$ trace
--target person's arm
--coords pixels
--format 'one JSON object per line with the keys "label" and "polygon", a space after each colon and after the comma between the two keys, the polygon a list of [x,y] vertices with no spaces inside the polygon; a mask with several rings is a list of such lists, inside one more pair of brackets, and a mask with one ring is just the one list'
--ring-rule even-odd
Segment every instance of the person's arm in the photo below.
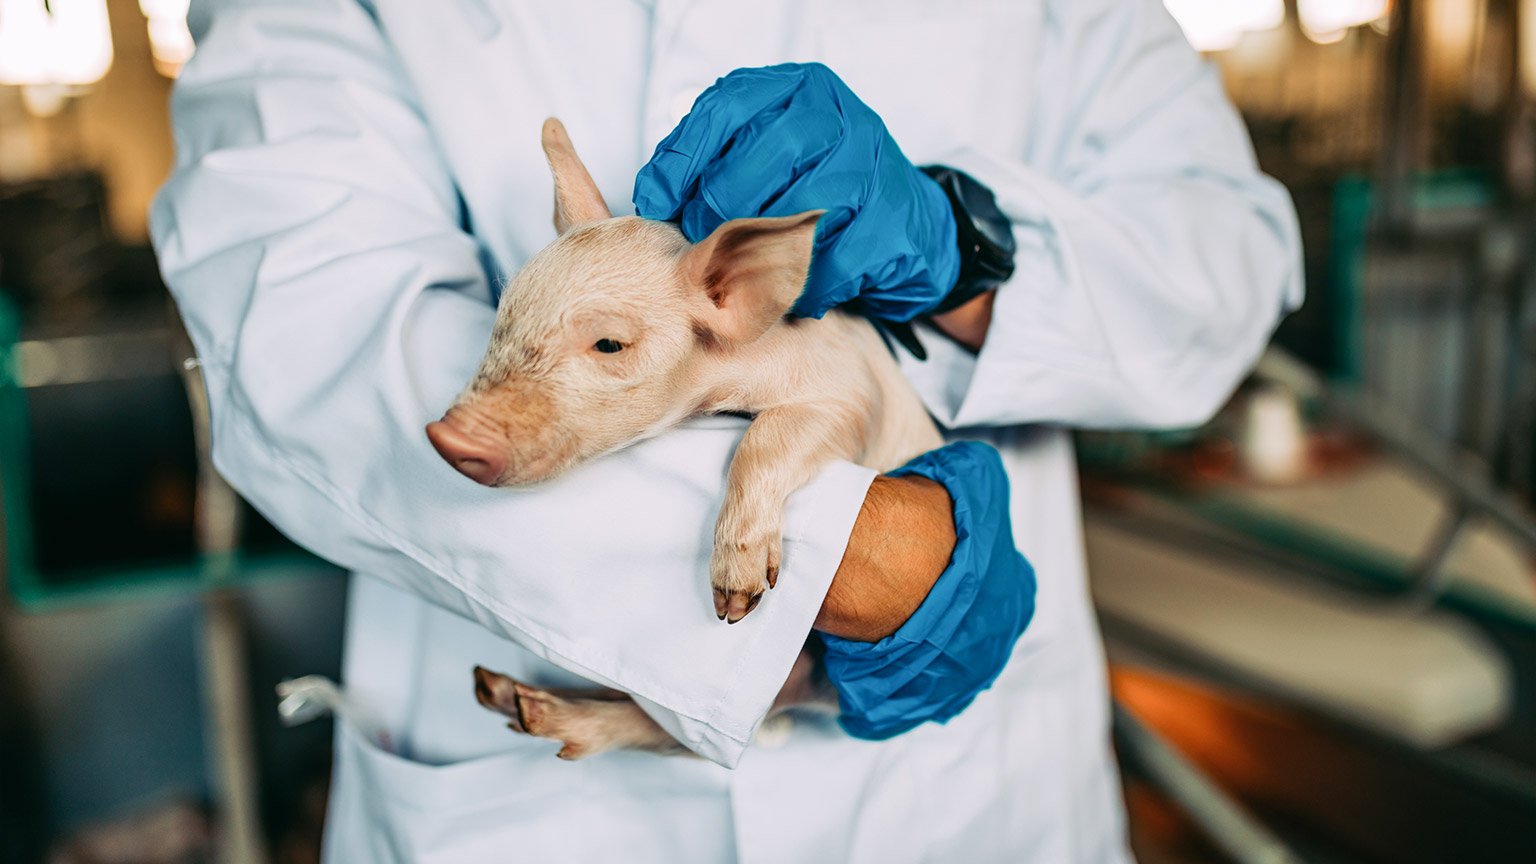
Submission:
{"label": "person's arm", "polygon": [[423,432],[469,379],[487,343],[494,314],[476,240],[463,230],[457,192],[414,95],[369,13],[357,0],[200,4],[191,17],[209,24],[174,93],[178,164],[152,209],[152,229],[163,270],[200,356],[212,410],[215,464],[237,489],[294,541],[343,566],[383,578],[467,617],[580,675],[631,693],[679,740],[710,760],[734,765],[775,696],[821,608],[874,472],[843,463],[833,465],[791,500],[786,513],[784,566],[777,588],[746,621],[729,628],[714,618],[707,574],[712,523],[742,421],[700,421],[622,451],[537,489],[485,489],[463,479],[433,452]]}
{"label": "person's arm", "polygon": [[851,640],[873,643],[893,634],[913,615],[949,564],[956,533],[950,496],[943,485],[920,475],[896,477],[880,476],[871,484],[849,540],[849,544],[814,624],[817,630]]}
{"label": "person's arm", "polygon": [[933,315],[930,320],[935,327],[953,340],[973,353],[979,352],[985,342],[990,327],[997,291],[991,290],[979,295],[953,310]]}
{"label": "person's arm", "polygon": [[1014,223],[1018,249],[1014,276],[997,290],[935,320],[939,327],[980,354],[976,356],[931,333],[925,334],[928,362],[902,355],[903,368],[940,420],[951,426],[1043,422],[1092,427],[1176,427],[1200,424],[1221,405],[1261,352],[1279,318],[1302,301],[1300,242],[1293,207],[1284,188],[1258,171],[1244,127],[1223,92],[1218,72],[1192,49],[1158,0],[1059,0],[1047,14],[1059,24],[1041,54],[1036,80],[1054,82],[1041,91],[1031,125],[1033,161],[1020,154],[962,148],[933,160],[965,171],[994,191],[999,206]]}

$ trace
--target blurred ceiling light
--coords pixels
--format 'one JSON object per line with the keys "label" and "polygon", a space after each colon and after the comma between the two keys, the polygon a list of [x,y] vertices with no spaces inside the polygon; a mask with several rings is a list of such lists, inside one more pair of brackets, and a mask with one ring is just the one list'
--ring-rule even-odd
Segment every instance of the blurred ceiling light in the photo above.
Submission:
{"label": "blurred ceiling light", "polygon": [[64,108],[69,97],[73,95],[74,88],[68,85],[52,84],[31,84],[20,87],[23,104],[28,113],[35,117],[45,119],[59,114]]}
{"label": "blurred ceiling light", "polygon": [[113,58],[112,42],[105,0],[46,0],[12,0],[0,0],[0,84],[27,85],[86,85],[100,80],[110,68]]}
{"label": "blurred ceiling light", "polygon": [[1285,11],[1284,0],[1164,0],[1164,5],[1179,24],[1193,47],[1203,52],[1223,51],[1236,45],[1244,32],[1270,29],[1278,26],[1284,21]]}
{"label": "blurred ceiling light", "polygon": [[1390,0],[1297,0],[1297,8],[1303,32],[1314,42],[1325,44],[1341,40],[1349,28],[1375,22],[1387,15],[1390,8]]}
{"label": "blurred ceiling light", "polygon": [[1520,30],[1518,41],[1520,56],[1519,60],[1522,82],[1527,93],[1536,94],[1536,0],[1521,0],[1518,18]]}
{"label": "blurred ceiling light", "polygon": [[182,66],[193,55],[194,43],[186,22],[189,0],[139,0],[140,9],[146,18],[153,62],[157,71],[168,77],[176,77]]}
{"label": "blurred ceiling light", "polygon": [[1233,4],[1245,10],[1244,29],[1248,31],[1258,31],[1274,29],[1284,23],[1286,13],[1284,0],[1247,0]]}
{"label": "blurred ceiling light", "polygon": [[1468,2],[1464,0],[1435,0],[1429,3],[1426,29],[1432,53],[1440,62],[1451,68],[1465,68],[1475,51],[1479,32],[1485,20],[1483,4]]}

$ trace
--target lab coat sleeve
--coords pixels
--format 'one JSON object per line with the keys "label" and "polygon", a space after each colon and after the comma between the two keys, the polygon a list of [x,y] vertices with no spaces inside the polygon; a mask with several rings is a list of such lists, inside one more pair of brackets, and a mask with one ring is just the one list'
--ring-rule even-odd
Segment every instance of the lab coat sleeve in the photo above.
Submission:
{"label": "lab coat sleeve", "polygon": [[[731,766],[739,759],[801,648],[841,556],[873,472],[834,464],[790,502],[780,587],[744,622],[730,627],[714,618],[707,574],[711,530],[728,462],[744,424],[728,419],[699,422],[595,462],[534,490],[485,490],[453,472],[430,448],[422,428],[445,409],[483,355],[494,316],[479,247],[462,226],[461,201],[415,98],[369,11],[352,0],[291,0],[194,8],[193,19],[208,25],[173,97],[178,163],[152,209],[152,231],[165,275],[196,346],[211,403],[216,466],[260,511],[299,543],[348,568],[375,575],[466,616],[577,674],[632,693],[677,739],[708,759]],[[471,669],[464,669],[464,698],[472,699]]]}
{"label": "lab coat sleeve", "polygon": [[998,289],[986,345],[975,358],[930,330],[923,334],[929,362],[903,356],[903,368],[934,414],[949,427],[1042,422],[1085,427],[1177,427],[1201,424],[1220,406],[1259,355],[1282,314],[1300,305],[1302,290],[1299,234],[1291,201],[1283,187],[1258,171],[1244,127],[1223,92],[1218,72],[1192,49],[1158,0],[1063,0],[1047,4],[1047,38],[1036,71],[1037,98],[1026,153],[963,147],[933,160],[966,171],[993,190],[1001,209],[1014,223],[1018,249],[1014,276]]}

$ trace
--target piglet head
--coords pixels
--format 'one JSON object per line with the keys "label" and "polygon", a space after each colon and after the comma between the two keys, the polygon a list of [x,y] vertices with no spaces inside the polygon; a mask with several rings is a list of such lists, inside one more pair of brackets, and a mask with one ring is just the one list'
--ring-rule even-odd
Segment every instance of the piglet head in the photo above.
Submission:
{"label": "piglet head", "polygon": [[674,224],[631,217],[613,218],[557,119],[544,124],[543,145],[554,176],[556,241],[532,257],[503,292],[488,351],[472,381],[441,420],[427,425],[427,435],[440,455],[462,473],[479,483],[495,486],[533,483],[658,431],[700,408],[701,381],[717,379],[781,319],[804,287],[819,210],[782,218],[753,218],[728,221],[700,243],[689,244]]}

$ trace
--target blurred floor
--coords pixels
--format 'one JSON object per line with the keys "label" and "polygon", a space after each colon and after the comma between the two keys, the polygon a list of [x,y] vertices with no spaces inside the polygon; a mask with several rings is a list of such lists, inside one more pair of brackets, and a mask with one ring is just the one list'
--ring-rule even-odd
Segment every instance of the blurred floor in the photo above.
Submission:
{"label": "blurred floor", "polygon": [[[1142,668],[1116,664],[1112,669],[1112,685],[1117,699],[1207,773],[1225,791],[1242,802],[1310,864],[1450,864],[1536,861],[1536,813],[1528,800],[1459,782],[1400,748],[1367,738],[1292,708]],[[1141,862],[1224,862],[1200,835],[1193,822],[1158,791],[1148,786],[1134,764],[1125,764],[1132,841]]]}
{"label": "blurred floor", "polygon": [[[55,847],[98,834],[103,827],[170,835],[194,823],[188,814],[206,812],[216,787],[206,727],[204,683],[199,668],[200,603],[196,596],[163,591],[31,612],[0,604],[0,656],[7,658],[12,678],[0,698],[6,716],[25,714],[28,723],[15,735],[35,764],[30,783],[19,772],[0,777],[0,805],[13,793],[33,809],[27,821],[14,827],[30,836],[30,845]],[[331,567],[310,563],[238,588],[249,639],[248,687],[261,785],[264,828],[279,839],[313,818],[313,780],[324,776],[329,763],[329,723],[290,729],[279,726],[273,687],[278,680],[308,673],[339,674],[344,578]],[[31,864],[35,857],[13,859]]]}

